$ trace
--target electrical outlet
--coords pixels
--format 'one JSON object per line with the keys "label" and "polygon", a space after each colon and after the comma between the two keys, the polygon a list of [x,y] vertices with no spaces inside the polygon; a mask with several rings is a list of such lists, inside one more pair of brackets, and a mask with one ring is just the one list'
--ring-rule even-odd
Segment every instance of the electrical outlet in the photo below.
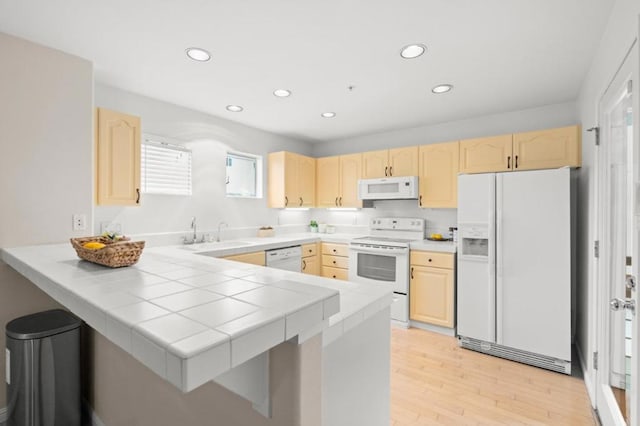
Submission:
{"label": "electrical outlet", "polygon": [[72,229],[75,231],[82,231],[86,230],[86,215],[84,214],[73,214],[72,217]]}

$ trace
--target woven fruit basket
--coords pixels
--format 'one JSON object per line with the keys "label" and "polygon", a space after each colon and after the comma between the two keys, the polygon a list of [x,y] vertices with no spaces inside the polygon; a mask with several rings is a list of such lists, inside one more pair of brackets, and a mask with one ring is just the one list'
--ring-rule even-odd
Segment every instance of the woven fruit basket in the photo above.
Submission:
{"label": "woven fruit basket", "polygon": [[[145,241],[138,241],[134,242],[128,241],[114,241],[108,237],[98,236],[93,237],[71,238],[70,241],[78,256],[82,259],[98,264],[114,268],[129,266],[135,264],[139,259],[145,245]],[[97,242],[106,245],[102,248],[96,249],[85,248],[83,245],[89,242]]]}

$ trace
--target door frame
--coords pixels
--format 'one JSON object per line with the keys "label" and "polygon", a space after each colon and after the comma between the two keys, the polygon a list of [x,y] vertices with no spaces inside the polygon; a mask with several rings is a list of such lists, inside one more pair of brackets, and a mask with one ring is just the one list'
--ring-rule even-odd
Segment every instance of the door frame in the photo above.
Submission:
{"label": "door frame", "polygon": [[[594,386],[595,406],[603,425],[626,425],[615,398],[609,386],[609,368],[611,364],[609,338],[610,331],[609,306],[610,295],[608,283],[609,266],[596,258],[594,270],[596,281],[595,289],[596,337],[595,345],[598,355],[598,368],[595,372],[595,382]],[[640,58],[639,45],[636,38],[628,51],[610,83],[598,101],[597,110],[599,126],[606,124],[600,122],[602,101],[609,93],[609,89],[615,89],[631,75],[633,80],[632,88],[634,113],[633,117],[634,123],[633,146],[640,148],[640,97],[639,93],[640,79]],[[602,145],[596,148],[594,167],[596,179],[596,210],[595,214],[596,238],[600,243],[600,253],[607,249],[605,231],[609,216],[603,206],[605,186],[608,182],[608,173],[604,168],[607,164],[608,147],[605,134],[601,126]],[[640,162],[639,157],[640,149],[634,149],[633,156],[634,221],[633,246],[636,257],[633,261],[633,274],[638,277],[638,265],[640,261],[637,231],[640,227]],[[632,341],[632,358],[631,409],[630,418],[638,422],[638,392],[640,365],[640,337]],[[633,336],[638,336],[638,312],[632,330]],[[633,295],[637,305],[639,289]]]}

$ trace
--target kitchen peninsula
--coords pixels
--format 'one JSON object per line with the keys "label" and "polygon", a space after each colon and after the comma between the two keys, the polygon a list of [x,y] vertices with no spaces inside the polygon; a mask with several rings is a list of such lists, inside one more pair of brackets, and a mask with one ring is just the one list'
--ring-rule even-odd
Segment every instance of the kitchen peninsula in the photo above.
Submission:
{"label": "kitchen peninsula", "polygon": [[[147,248],[137,264],[127,268],[110,269],[79,260],[69,244],[3,248],[2,259],[58,302],[85,321],[96,332],[93,339],[107,339],[155,373],[154,382],[159,378],[171,384],[156,401],[149,401],[155,413],[146,412],[140,418],[123,420],[145,425],[179,415],[170,408],[172,404],[183,410],[180,425],[205,424],[204,416],[225,419],[221,424],[292,425],[387,425],[389,420],[389,307],[393,297],[385,286],[367,286],[203,256],[179,246]],[[245,412],[233,413],[218,401],[193,402],[203,396],[219,394],[221,386],[250,402],[241,406]],[[165,407],[164,398],[170,398],[169,408]],[[100,417],[100,409],[97,405],[94,415]]]}

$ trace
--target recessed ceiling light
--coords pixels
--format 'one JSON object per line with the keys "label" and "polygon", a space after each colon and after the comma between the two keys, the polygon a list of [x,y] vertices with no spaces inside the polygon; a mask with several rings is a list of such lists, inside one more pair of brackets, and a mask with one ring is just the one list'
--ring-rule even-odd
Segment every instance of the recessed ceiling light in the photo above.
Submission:
{"label": "recessed ceiling light", "polygon": [[193,60],[203,62],[209,61],[211,58],[211,54],[207,51],[203,49],[194,47],[190,47],[192,48],[187,48],[186,51],[187,56]]}
{"label": "recessed ceiling light", "polygon": [[291,95],[291,91],[290,91],[286,89],[278,89],[273,92],[273,94],[277,97],[288,97]]}
{"label": "recessed ceiling light", "polygon": [[325,112],[321,114],[322,117],[327,118],[332,118],[336,116],[336,113],[334,112]]}
{"label": "recessed ceiling light", "polygon": [[235,112],[239,112],[243,111],[243,107],[238,105],[227,105],[226,108],[228,111]]}
{"label": "recessed ceiling light", "polygon": [[426,50],[426,46],[422,44],[411,44],[403,47],[400,53],[401,57],[407,59],[411,59],[416,58],[422,55]]}
{"label": "recessed ceiling light", "polygon": [[452,90],[453,89],[453,85],[449,84],[441,84],[432,88],[432,92],[436,94],[440,94],[448,92]]}

